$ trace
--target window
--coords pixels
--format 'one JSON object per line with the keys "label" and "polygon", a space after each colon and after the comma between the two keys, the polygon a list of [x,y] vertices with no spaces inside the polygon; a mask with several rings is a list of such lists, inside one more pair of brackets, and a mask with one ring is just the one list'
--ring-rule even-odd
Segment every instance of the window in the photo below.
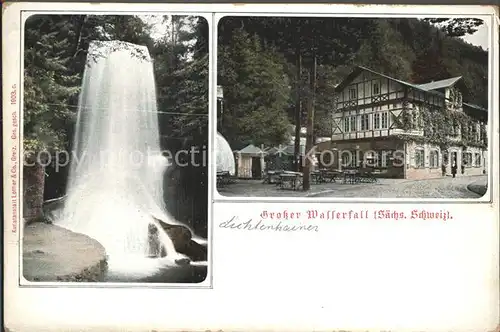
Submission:
{"label": "window", "polygon": [[344,132],[349,132],[350,130],[350,125],[349,127],[350,121],[349,117],[345,117],[344,120]]}
{"label": "window", "polygon": [[433,168],[437,168],[439,165],[439,154],[437,150],[434,150],[430,151],[430,167]]}
{"label": "window", "polygon": [[473,126],[469,124],[466,129],[466,135],[469,136],[474,134],[473,131]]}
{"label": "window", "polygon": [[365,157],[366,159],[365,153],[362,151],[358,150],[357,153],[356,158],[357,164],[354,166],[361,167],[365,167],[366,163]]}
{"label": "window", "polygon": [[417,110],[418,114],[417,112],[418,116],[416,117],[418,118],[417,122],[419,129],[421,129],[425,127],[422,114],[418,111]]}
{"label": "window", "polygon": [[342,167],[347,167],[348,163],[349,163],[351,158],[350,154],[346,151],[343,151],[341,155]]}
{"label": "window", "polygon": [[487,129],[485,124],[481,124],[480,127],[480,142],[486,142],[487,140]]}
{"label": "window", "polygon": [[422,126],[424,127],[424,131],[425,131],[427,135],[432,135],[434,132],[434,125],[432,121],[428,123],[427,123],[424,125],[422,121]]}
{"label": "window", "polygon": [[347,132],[351,132],[356,131],[356,123],[357,117],[355,116],[348,116],[344,118],[344,131]]}
{"label": "window", "polygon": [[317,154],[316,157],[319,162],[320,166],[325,168],[330,167],[333,165],[334,159],[334,154],[332,150],[326,150],[321,153]]}
{"label": "window", "polygon": [[380,168],[387,168],[388,166],[388,161],[390,158],[392,152],[380,150],[381,151],[377,151],[374,157],[375,157],[375,159],[373,163],[374,164],[373,166]]}
{"label": "window", "polygon": [[417,127],[418,129],[418,116],[417,111],[413,110],[415,111],[411,112],[412,116],[412,128],[416,129]]}
{"label": "window", "polygon": [[350,88],[349,91],[349,99],[352,100],[357,98],[357,96],[356,89],[354,88]]}
{"label": "window", "polygon": [[374,129],[379,129],[380,127],[380,114],[378,113],[373,115],[373,123]]}
{"label": "window", "polygon": [[377,151],[376,153],[375,151],[374,159],[372,163],[374,167],[380,167],[382,162],[382,151]]}
{"label": "window", "polygon": [[420,168],[421,168],[425,167],[424,150],[420,148],[416,149],[415,150],[415,167]]}
{"label": "window", "polygon": [[460,124],[458,124],[455,120],[453,123],[452,131],[452,135],[456,137],[461,135],[461,128]]}
{"label": "window", "polygon": [[358,163],[358,155],[359,151],[353,150],[349,151],[343,151],[341,155],[342,163],[342,167],[349,168],[357,167]]}
{"label": "window", "polygon": [[472,153],[468,152],[467,152],[463,154],[462,162],[463,166],[467,167],[471,167],[472,165]]}
{"label": "window", "polygon": [[366,151],[368,152],[364,153],[363,160],[364,166],[369,167],[375,167],[376,165],[376,155],[374,151]]}
{"label": "window", "polygon": [[369,116],[368,114],[365,114],[361,115],[361,130],[369,130]]}
{"label": "window", "polygon": [[382,128],[384,129],[388,128],[388,114],[387,112],[383,112],[381,117],[382,119]]}
{"label": "window", "polygon": [[342,153],[342,167],[348,168],[355,167],[356,167],[357,163],[357,158],[356,151],[345,151],[343,152]]}
{"label": "window", "polygon": [[381,152],[382,158],[381,168],[386,168],[393,164],[394,159],[395,159],[394,155],[396,151],[383,151]]}
{"label": "window", "polygon": [[352,153],[352,162],[350,166],[351,167],[357,167],[358,165],[358,151],[354,151],[350,152]]}
{"label": "window", "polygon": [[376,95],[380,94],[380,87],[378,83],[374,83],[373,86],[373,94]]}
{"label": "window", "polygon": [[476,167],[480,167],[481,165],[481,154],[479,153],[475,153],[475,165]]}
{"label": "window", "polygon": [[350,121],[350,130],[352,131],[354,131],[358,130],[355,128],[357,128],[356,123],[356,116],[351,116]]}
{"label": "window", "polygon": [[449,161],[449,155],[446,151],[444,154],[443,152],[443,163],[444,165],[448,165]]}

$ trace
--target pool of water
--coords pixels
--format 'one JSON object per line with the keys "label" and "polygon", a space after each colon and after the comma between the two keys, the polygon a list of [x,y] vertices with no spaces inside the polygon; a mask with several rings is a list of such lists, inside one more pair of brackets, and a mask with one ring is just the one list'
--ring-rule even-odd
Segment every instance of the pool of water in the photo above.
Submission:
{"label": "pool of water", "polygon": [[192,261],[184,255],[178,253],[178,256],[171,258],[168,256],[160,258],[153,258],[132,256],[114,257],[108,257],[105,279],[106,282],[143,282],[166,283],[201,283],[207,276],[207,261]]}
{"label": "pool of water", "polygon": [[207,262],[191,262],[187,264],[171,264],[163,262],[161,259],[149,259],[145,258],[140,262],[129,261],[127,266],[123,261],[120,265],[111,263],[105,277],[105,282],[123,282],[146,283],[201,283],[206,279],[208,271],[208,266]]}

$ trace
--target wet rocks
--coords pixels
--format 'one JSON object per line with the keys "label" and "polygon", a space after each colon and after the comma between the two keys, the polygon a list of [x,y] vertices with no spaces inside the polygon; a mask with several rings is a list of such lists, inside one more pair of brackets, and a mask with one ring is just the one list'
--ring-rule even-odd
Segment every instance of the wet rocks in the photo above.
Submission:
{"label": "wet rocks", "polygon": [[98,282],[104,280],[105,273],[107,266],[105,249],[101,244],[85,235],[72,232],[63,228],[53,225],[39,222],[37,223],[27,224],[24,229],[23,246],[23,275],[26,280],[31,281],[75,281]]}
{"label": "wet rocks", "polygon": [[181,249],[184,251],[179,251],[179,252],[184,254],[191,258],[194,261],[205,261],[208,259],[207,254],[207,247],[198,243],[195,241],[191,240],[184,248]]}
{"label": "wet rocks", "polygon": [[166,231],[168,235],[171,239],[177,252],[178,252],[187,256],[194,261],[207,261],[207,247],[198,243],[192,239],[192,234],[190,230],[186,227],[182,225],[177,225],[169,224],[159,219],[153,217],[162,227]]}

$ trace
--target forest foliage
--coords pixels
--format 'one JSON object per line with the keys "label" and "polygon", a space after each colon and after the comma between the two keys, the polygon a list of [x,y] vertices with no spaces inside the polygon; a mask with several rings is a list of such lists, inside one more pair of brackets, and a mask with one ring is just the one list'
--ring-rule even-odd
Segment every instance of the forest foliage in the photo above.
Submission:
{"label": "forest foliage", "polygon": [[[317,87],[315,93],[315,136],[329,136],[331,128],[329,113],[332,108],[334,87],[358,64],[393,77],[415,83],[422,83],[461,75],[469,93],[463,97],[468,102],[487,107],[488,54],[484,49],[463,42],[458,36],[474,32],[482,22],[477,20],[437,19],[422,20],[401,18],[391,19],[341,18],[245,17],[226,17],[219,23],[218,42],[218,83],[224,90],[223,113],[219,129],[235,149],[250,143],[272,145],[288,142],[290,133],[289,126],[295,123],[295,112],[299,100],[303,102],[300,125],[305,126],[305,102],[311,96],[309,71],[312,53],[317,59]],[[208,26],[206,21],[190,17],[164,17],[172,22],[161,38],[152,38],[152,27],[139,17],[122,15],[111,16],[89,15],[37,15],[29,18],[25,24],[24,97],[24,141],[26,150],[63,149],[70,145],[71,130],[75,120],[79,89],[90,41],[116,39],[147,46],[154,60],[162,136],[179,147],[191,140],[207,143],[206,132],[208,124]],[[302,56],[301,74],[297,73],[297,56],[300,52]]]}
{"label": "forest foliage", "polygon": [[[330,114],[333,104],[334,87],[344,79],[356,65],[364,66],[395,78],[418,84],[462,75],[467,92],[464,96],[465,101],[487,108],[488,64],[488,52],[465,42],[458,37],[475,32],[482,22],[474,19],[410,19],[404,18],[378,19],[326,18],[226,17],[219,22],[218,39],[218,83],[224,90],[224,108],[219,130],[236,149],[250,143],[286,144],[290,138],[290,134],[280,129],[295,123],[297,103],[306,101],[311,95],[309,74],[312,56],[317,57],[317,69],[314,111],[314,136],[331,136]],[[300,117],[302,127],[306,126],[306,107],[302,106]],[[300,52],[302,56],[301,74],[297,72],[297,56]],[[274,119],[273,130],[263,123],[263,119]]]}
{"label": "forest foliage", "polygon": [[[306,126],[306,110],[314,106],[314,137],[330,136],[332,127],[330,122],[335,88],[355,66],[361,65],[399,79],[418,84],[461,75],[467,90],[463,100],[487,108],[488,53],[481,48],[466,43],[458,37],[474,32],[482,22],[474,19],[373,19],[369,18],[245,17],[224,17],[218,25],[218,61],[217,84],[223,87],[222,113],[218,122],[219,130],[235,150],[251,143],[271,146],[290,142],[290,125]],[[157,102],[163,149],[176,150],[195,145],[206,149],[208,141],[208,111],[209,41],[208,21],[188,16],[163,17],[169,23],[159,38],[154,36],[154,27],[141,17],[129,15],[33,15],[25,22],[24,74],[24,149],[35,152],[44,151],[70,150],[77,109],[79,91],[91,41],[118,40],[147,46],[153,60],[157,91]],[[184,171],[179,181],[186,187],[198,188],[200,184],[207,186],[207,167]],[[205,202],[206,192],[192,189],[198,200]],[[313,64],[317,64],[316,77],[311,76]]]}
{"label": "forest foliage", "polygon": [[194,17],[163,17],[172,22],[161,38],[152,38],[152,26],[140,17],[123,15],[108,16],[104,15],[34,15],[27,20],[25,26],[24,93],[24,144],[25,150],[39,151],[44,150],[52,151],[70,148],[72,132],[76,119],[79,92],[82,78],[88,56],[90,42],[95,41],[118,40],[146,46],[153,60],[157,87],[158,107],[163,137],[175,139],[207,139],[208,113],[208,48],[203,41],[209,39],[205,20]]}
{"label": "forest foliage", "polygon": [[[208,27],[206,20],[188,16],[165,16],[161,19],[166,27],[164,31],[157,31],[147,18],[129,15],[33,15],[25,22],[24,69],[24,142],[25,158],[29,159],[35,156],[48,156],[62,150],[71,151],[72,139],[77,117],[78,99],[82,79],[86,64],[89,59],[89,46],[92,41],[118,40],[148,47],[153,62],[157,92],[157,106],[162,148],[174,154],[181,148],[190,151],[190,147],[206,148],[208,141]],[[197,160],[199,167],[172,168],[165,175],[165,200],[168,208],[174,217],[190,226],[201,236],[206,236],[208,187],[207,165]],[[25,195],[26,201],[36,201],[64,196],[67,176],[67,166],[54,171],[53,164],[42,170],[41,179],[46,177],[50,180],[24,184],[28,187],[43,187],[34,194],[43,198]],[[26,167],[25,175],[36,171],[34,167]],[[41,154],[41,150],[50,152]]]}

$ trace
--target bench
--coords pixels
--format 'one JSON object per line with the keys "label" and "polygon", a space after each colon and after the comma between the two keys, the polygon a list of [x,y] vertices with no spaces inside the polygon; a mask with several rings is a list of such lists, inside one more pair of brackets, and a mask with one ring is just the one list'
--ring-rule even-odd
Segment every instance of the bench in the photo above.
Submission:
{"label": "bench", "polygon": [[342,172],[343,174],[343,183],[355,184],[360,182],[360,174],[358,170],[346,170]]}
{"label": "bench", "polygon": [[337,171],[327,170],[323,170],[321,171],[322,175],[322,178],[324,182],[333,182],[335,183],[338,178],[339,180],[342,176],[342,174],[341,173]]}
{"label": "bench", "polygon": [[280,180],[279,176],[285,171],[279,170],[272,170],[274,171],[269,171],[267,172],[263,182],[265,184],[275,184],[279,182]]}
{"label": "bench", "polygon": [[229,172],[227,171],[220,171],[218,172],[217,173],[217,179],[216,183],[218,187],[221,187],[228,184],[232,182],[231,176]]}
{"label": "bench", "polygon": [[279,181],[276,185],[281,189],[288,189],[297,190],[301,188],[302,186],[302,173],[296,172],[285,172],[279,175]]}

